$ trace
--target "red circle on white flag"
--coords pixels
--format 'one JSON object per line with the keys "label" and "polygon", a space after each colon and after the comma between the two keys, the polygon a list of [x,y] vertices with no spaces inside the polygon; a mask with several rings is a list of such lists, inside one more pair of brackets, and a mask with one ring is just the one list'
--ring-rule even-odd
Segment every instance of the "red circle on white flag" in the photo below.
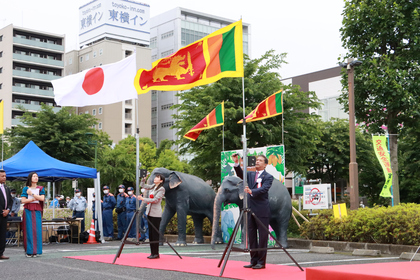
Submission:
{"label": "red circle on white flag", "polygon": [[93,95],[99,92],[101,89],[104,83],[104,73],[102,68],[98,67],[90,70],[85,74],[85,77],[82,86],[83,90],[89,95]]}

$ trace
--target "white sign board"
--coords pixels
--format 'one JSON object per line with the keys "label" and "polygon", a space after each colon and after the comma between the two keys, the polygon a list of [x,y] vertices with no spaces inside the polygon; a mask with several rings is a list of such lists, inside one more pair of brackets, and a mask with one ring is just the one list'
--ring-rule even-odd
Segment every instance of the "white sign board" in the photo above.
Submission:
{"label": "white sign board", "polygon": [[331,208],[332,203],[331,202],[331,184],[316,184],[314,185],[304,185],[303,194],[303,200],[304,202],[303,209],[327,209]]}
{"label": "white sign board", "polygon": [[80,46],[84,45],[105,37],[148,45],[150,42],[150,5],[128,0],[94,0],[79,8],[79,42]]}

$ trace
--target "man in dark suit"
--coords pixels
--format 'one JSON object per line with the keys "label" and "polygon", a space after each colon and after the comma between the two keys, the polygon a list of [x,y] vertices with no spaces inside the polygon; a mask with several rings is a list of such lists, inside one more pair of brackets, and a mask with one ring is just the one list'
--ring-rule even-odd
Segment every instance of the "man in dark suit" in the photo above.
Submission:
{"label": "man in dark suit", "polygon": [[0,260],[8,259],[10,258],[3,255],[5,248],[6,243],[7,223],[8,215],[13,203],[9,187],[5,186],[6,178],[6,172],[0,168],[0,225]]}
{"label": "man in dark suit", "polygon": [[[247,172],[247,185],[244,189],[246,193],[248,193],[249,208],[266,227],[261,226],[255,218],[250,213],[248,216],[248,226],[249,246],[251,258],[251,263],[243,267],[247,268],[260,269],[265,268],[267,252],[267,250],[255,251],[251,249],[267,249],[268,233],[267,229],[269,225],[270,211],[268,195],[268,191],[272,184],[274,177],[264,170],[268,163],[268,159],[263,155],[257,156],[255,167],[256,171]],[[243,171],[239,163],[239,160],[237,154],[231,156],[235,163],[234,168],[237,176],[243,179]],[[259,239],[257,239],[257,229],[258,231],[258,235]]]}

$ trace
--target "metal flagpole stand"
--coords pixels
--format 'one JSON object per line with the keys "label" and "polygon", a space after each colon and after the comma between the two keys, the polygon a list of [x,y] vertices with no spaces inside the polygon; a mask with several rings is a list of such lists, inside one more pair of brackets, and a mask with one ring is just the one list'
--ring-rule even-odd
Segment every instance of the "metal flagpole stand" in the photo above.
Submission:
{"label": "metal flagpole stand", "polygon": [[[118,257],[120,257],[122,251],[125,243],[140,245],[139,236],[139,229],[141,214],[143,214],[140,207],[139,201],[137,198],[140,194],[139,186],[140,174],[140,170],[141,164],[139,160],[139,127],[138,123],[139,119],[138,114],[138,98],[135,103],[136,113],[136,132],[135,136],[136,140],[136,210],[128,226],[116,255],[113,261],[113,265]],[[127,240],[128,235],[133,225],[134,220],[136,223],[136,241],[132,242]],[[147,216],[146,217],[149,225],[152,225],[153,229],[157,231],[164,241],[165,239],[159,231],[149,220]],[[166,239],[166,242],[175,253],[182,259],[182,258],[174,248],[170,244]],[[161,242],[159,241],[154,241],[152,242],[143,242],[142,244]]]}
{"label": "metal flagpole stand", "polygon": [[[257,222],[266,230],[279,246],[299,268],[301,271],[305,271],[302,268],[286,250],[280,243],[271,233],[268,229],[260,220],[251,210],[248,206],[248,194],[244,192],[244,205],[240,212],[239,216],[224,252],[219,262],[218,266],[219,268],[224,260],[224,262],[219,276],[222,276],[227,263],[229,257],[232,250],[236,251],[247,252],[256,251],[269,250],[269,248],[259,249],[250,249],[248,237],[249,233],[248,222],[249,215],[252,215]],[[243,181],[244,187],[248,185],[247,182],[247,141],[246,136],[245,103],[244,78],[243,76],[242,79],[243,103],[243,133],[242,137],[243,145]],[[234,241],[240,225],[242,217],[244,221],[244,240],[242,240],[245,244],[244,248],[233,248]],[[240,165],[240,159],[239,162]]]}

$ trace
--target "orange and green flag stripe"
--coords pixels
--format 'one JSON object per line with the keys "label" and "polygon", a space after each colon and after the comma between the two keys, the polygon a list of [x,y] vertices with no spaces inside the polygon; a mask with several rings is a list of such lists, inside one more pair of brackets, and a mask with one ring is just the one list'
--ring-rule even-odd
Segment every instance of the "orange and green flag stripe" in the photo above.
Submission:
{"label": "orange and green flag stripe", "polygon": [[224,102],[223,102],[214,109],[204,118],[196,125],[185,134],[184,137],[193,141],[195,141],[203,130],[212,128],[223,125],[224,123]]}
{"label": "orange and green flag stripe", "polygon": [[[277,92],[276,92],[258,104],[258,105],[250,114],[245,117],[247,123],[273,117],[283,113],[283,99],[282,90],[281,90]],[[243,123],[243,119],[237,122],[239,123]]]}
{"label": "orange and green flag stripe", "polygon": [[139,69],[134,80],[134,84],[138,94],[146,93],[151,90],[169,91],[186,90],[196,86],[199,86],[215,82],[224,77],[243,77],[243,35],[242,20],[220,29],[201,39],[181,49],[169,56],[155,61],[152,65],[152,69],[148,70],[144,69]]}

